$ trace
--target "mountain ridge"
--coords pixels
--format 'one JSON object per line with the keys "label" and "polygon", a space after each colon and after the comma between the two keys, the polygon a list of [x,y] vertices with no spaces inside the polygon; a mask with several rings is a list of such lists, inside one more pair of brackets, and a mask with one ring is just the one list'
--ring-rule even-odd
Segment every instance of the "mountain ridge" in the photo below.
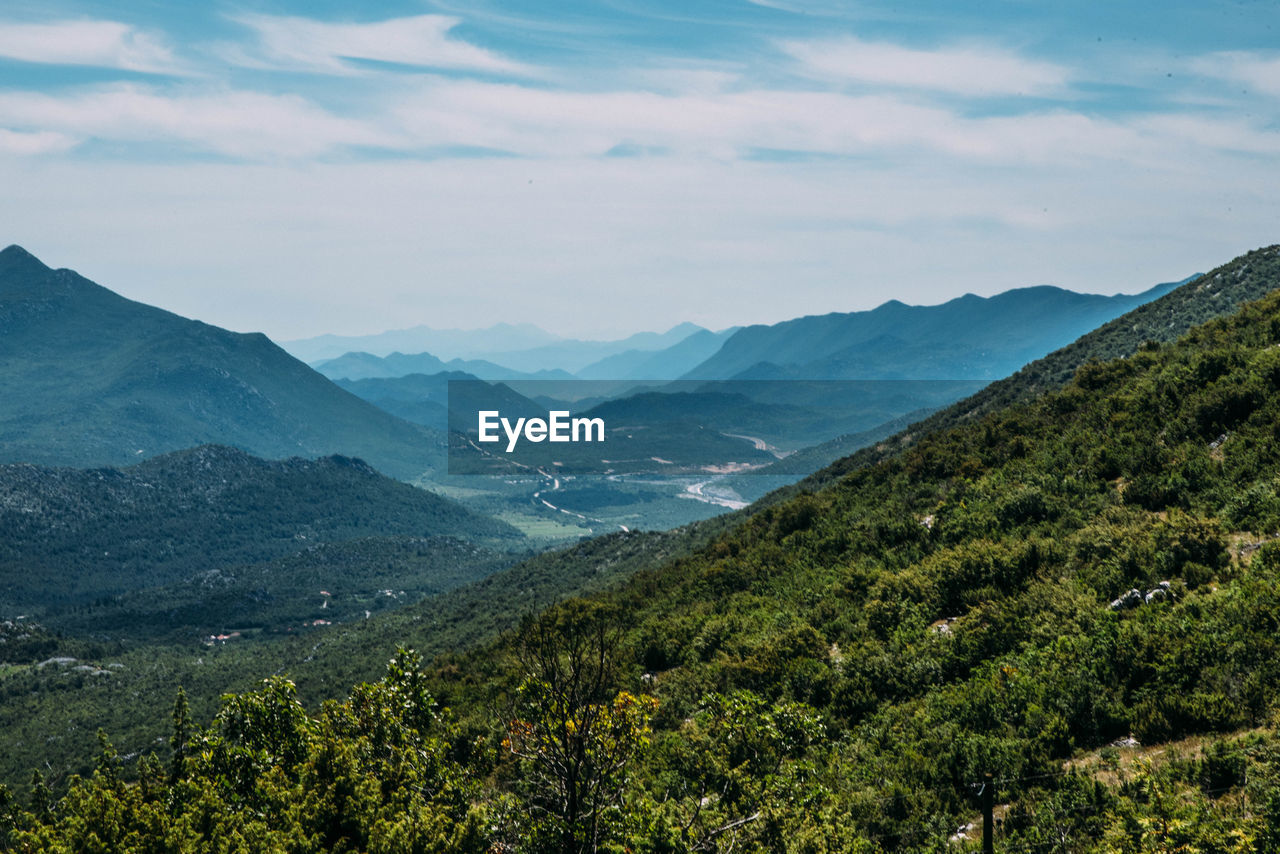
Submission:
{"label": "mountain ridge", "polygon": [[[798,483],[794,488],[810,490],[852,471],[902,452],[924,435],[978,418],[990,411],[1062,387],[1087,361],[1123,358],[1137,352],[1145,341],[1167,342],[1189,331],[1195,325],[1225,314],[1280,287],[1280,243],[1252,250],[1202,275],[1192,278],[1155,300],[1147,302],[1079,337],[1075,341],[1027,364],[1005,378],[995,381],[971,396],[942,409],[886,439],[835,462]],[[788,494],[792,488],[786,488],[778,494]]]}
{"label": "mountain ridge", "polygon": [[[1012,289],[986,298],[969,293],[934,306],[910,306],[894,298],[865,312],[834,312],[791,319],[776,324],[748,326],[731,336],[715,354],[683,376],[687,379],[746,379],[769,378],[818,379],[995,379],[1007,375],[1031,359],[1060,346],[1137,305],[1155,299],[1196,277],[1177,283],[1164,283],[1133,295],[1083,294],[1048,285]],[[875,345],[896,339],[911,345],[908,353]]]}
{"label": "mountain ridge", "polygon": [[443,440],[427,430],[394,417],[338,387],[279,348],[261,333],[236,333],[126,298],[68,269],[53,270],[16,244],[0,252],[0,396],[8,405],[0,413],[0,460],[83,466],[127,464],[149,456],[208,443],[233,444],[264,457],[319,456],[336,453],[363,458],[384,472],[410,478],[429,468]]}

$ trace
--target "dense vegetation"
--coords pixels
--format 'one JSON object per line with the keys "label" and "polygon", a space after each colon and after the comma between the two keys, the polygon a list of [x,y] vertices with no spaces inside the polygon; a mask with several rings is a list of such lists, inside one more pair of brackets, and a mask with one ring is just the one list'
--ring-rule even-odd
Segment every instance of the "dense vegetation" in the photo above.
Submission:
{"label": "dense vegetation", "polygon": [[319,544],[375,536],[429,537],[442,534],[487,543],[521,547],[521,534],[505,523],[473,513],[454,502],[383,476],[361,461],[338,457],[310,460],[265,461],[231,448],[207,446],[157,457],[125,469],[54,469],[30,465],[0,465],[0,608],[13,613],[53,613],[92,604],[126,592],[188,582],[211,571],[278,558]]}
{"label": "dense vegetation", "polygon": [[[125,631],[102,631],[102,623],[119,610],[109,605],[87,611],[82,619],[96,623],[97,632],[71,634],[25,620],[0,624],[0,781],[24,790],[34,767],[41,767],[51,788],[62,789],[68,775],[92,770],[96,729],[103,726],[124,755],[144,754],[167,731],[164,719],[137,710],[161,708],[171,702],[176,685],[184,685],[194,718],[205,721],[217,711],[220,694],[251,689],[264,675],[289,673],[301,700],[311,705],[344,695],[351,684],[378,678],[391,651],[408,641],[427,656],[475,646],[518,624],[521,617],[574,593],[599,591],[639,570],[689,553],[725,526],[721,520],[709,520],[695,528],[672,532],[620,533],[591,540],[569,549],[542,554],[464,586],[416,602],[407,596],[382,597],[386,611],[317,627],[311,620],[289,622],[280,633],[247,631],[225,641],[197,642],[184,638],[182,628],[148,631],[146,626],[132,625]],[[382,540],[379,553],[405,573],[401,583],[441,570],[434,551],[420,557],[412,544],[394,550]],[[323,546],[312,572],[322,572],[334,561],[368,557],[364,541]],[[324,618],[316,588],[306,587],[307,598],[295,604],[279,599],[254,605],[283,612],[301,607]],[[352,584],[381,568],[377,563],[344,567]],[[298,554],[266,566],[268,570],[287,563],[306,573],[306,556]],[[164,625],[172,617],[167,610],[153,616]],[[225,604],[214,598],[211,609]]]}
{"label": "dense vegetation", "polygon": [[[40,780],[2,809],[10,848],[32,850],[221,850],[818,851],[937,850],[978,814],[975,784],[991,773],[998,791],[1001,847],[1015,851],[1272,851],[1280,838],[1279,720],[1280,658],[1280,292],[1172,343],[1149,343],[1125,359],[1087,362],[1063,388],[914,439],[893,456],[757,512],[704,546],[587,599],[571,599],[471,653],[438,655],[425,672],[398,655],[380,683],[355,687],[347,700],[308,713],[281,679],[225,699],[209,727],[196,729],[178,700],[171,741],[127,783],[114,749],[104,742],[97,768],[57,800]],[[1275,264],[1276,249],[1245,259],[1249,267]],[[1144,754],[1133,742],[1170,749]]]}
{"label": "dense vegetation", "polygon": [[47,616],[44,621],[65,635],[117,638],[135,642],[186,642],[235,631],[236,637],[288,635],[306,626],[325,626],[362,620],[484,578],[515,560],[512,556],[448,537],[400,537],[372,537],[312,545],[300,552],[262,563],[221,565],[177,582],[127,592]]}

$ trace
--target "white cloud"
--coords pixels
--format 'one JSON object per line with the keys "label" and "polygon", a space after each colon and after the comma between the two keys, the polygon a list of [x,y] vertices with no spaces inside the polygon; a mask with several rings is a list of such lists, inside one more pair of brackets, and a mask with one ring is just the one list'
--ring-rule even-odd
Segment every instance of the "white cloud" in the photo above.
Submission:
{"label": "white cloud", "polygon": [[965,96],[1037,95],[1060,93],[1070,81],[1070,70],[1052,63],[1025,58],[998,48],[982,47],[957,47],[921,50],[883,42],[871,42],[851,37],[827,39],[782,41],[779,47],[798,62],[803,72],[819,79],[898,88],[927,90]]}
{"label": "white cloud", "polygon": [[116,85],[77,91],[71,95],[55,96],[24,92],[0,93],[0,124],[42,132],[51,132],[82,140],[93,138],[114,141],[175,143],[199,151],[249,158],[310,157],[341,147],[356,145],[381,146],[394,142],[388,136],[358,122],[333,115],[295,95],[282,96],[236,91],[168,94],[140,86]]}
{"label": "white cloud", "polygon": [[64,151],[74,146],[77,140],[64,134],[46,131],[32,132],[21,132],[0,128],[0,152],[21,155],[36,155]]}
{"label": "white cloud", "polygon": [[1244,120],[1224,121],[1176,113],[1105,119],[1063,109],[1006,116],[975,117],[893,95],[781,90],[715,91],[698,85],[678,95],[639,91],[575,92],[508,84],[432,77],[367,98],[361,117],[341,116],[297,95],[117,84],[62,93],[0,92],[0,127],[30,133],[53,133],[43,144],[66,147],[66,140],[98,139],[119,142],[152,142],[245,158],[304,159],[356,147],[372,147],[409,153],[448,148],[487,148],[535,158],[595,158],[621,147],[730,161],[765,150],[901,160],[935,154],[970,163],[1048,163],[1125,162],[1154,169],[1216,151],[1274,155],[1280,147],[1280,133]]}
{"label": "white cloud", "polygon": [[[396,128],[418,146],[479,146],[539,157],[592,157],[622,145],[730,160],[761,150],[900,159],[937,153],[971,161],[1072,163],[1121,160],[1155,167],[1172,156],[1166,129],[1152,124],[1098,118],[1064,110],[997,117],[968,117],[942,107],[919,104],[898,96],[761,90],[663,95],[647,92],[580,93],[469,81],[432,80],[414,95],[398,97],[392,109]],[[1188,131],[1177,135],[1178,145],[1211,147],[1220,140]],[[1254,130],[1253,146],[1280,139],[1273,134]]]}
{"label": "white cloud", "polygon": [[154,73],[180,73],[179,65],[168,47],[156,36],[119,22],[100,20],[70,20],[45,23],[0,22],[0,56],[33,63],[88,66]]}
{"label": "white cloud", "polygon": [[1134,124],[1172,145],[1180,145],[1204,151],[1215,151],[1280,156],[1280,133],[1264,130],[1239,119],[1217,117],[1210,119],[1187,115],[1168,114],[1147,117],[1135,120]]}
{"label": "white cloud", "polygon": [[1243,85],[1255,91],[1274,96],[1280,96],[1280,57],[1273,53],[1266,54],[1254,52],[1239,51],[1213,53],[1198,58],[1191,63],[1191,70],[1213,77]]}
{"label": "white cloud", "polygon": [[1038,163],[1072,165],[1117,161],[1148,169],[1175,168],[1210,153],[1276,154],[1280,149],[1280,133],[1257,122],[1184,113],[1161,113],[1107,118],[1064,109],[978,118],[901,95],[767,89],[722,90],[713,78],[689,80],[684,91],[662,94],[647,91],[577,92],[513,84],[430,76],[398,79],[393,86],[380,85],[362,104],[361,115],[340,115],[301,96],[193,87],[162,87],[117,84],[58,93],[0,92],[0,127],[15,132],[57,134],[25,145],[67,148],[71,140],[156,143],[244,158],[303,160],[363,146],[412,153],[454,148],[494,149],[525,157],[590,159],[621,149],[734,161],[769,151],[896,160],[941,156],[959,165]]}
{"label": "white cloud", "polygon": [[393,19],[370,23],[334,23],[299,17],[259,15],[245,15],[235,19],[253,30],[259,40],[255,50],[238,46],[227,54],[231,61],[252,66],[333,74],[354,74],[361,70],[349,60],[369,60],[425,67],[497,73],[529,74],[529,67],[452,37],[449,33],[461,22],[456,17],[425,15]]}

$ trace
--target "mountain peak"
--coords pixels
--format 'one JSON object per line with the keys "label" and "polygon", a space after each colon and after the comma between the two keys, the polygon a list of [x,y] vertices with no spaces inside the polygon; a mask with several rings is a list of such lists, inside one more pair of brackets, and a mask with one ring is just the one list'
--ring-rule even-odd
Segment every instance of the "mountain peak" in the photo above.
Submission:
{"label": "mountain peak", "polygon": [[19,245],[13,244],[0,251],[0,275],[7,275],[46,272],[50,269],[36,257]]}

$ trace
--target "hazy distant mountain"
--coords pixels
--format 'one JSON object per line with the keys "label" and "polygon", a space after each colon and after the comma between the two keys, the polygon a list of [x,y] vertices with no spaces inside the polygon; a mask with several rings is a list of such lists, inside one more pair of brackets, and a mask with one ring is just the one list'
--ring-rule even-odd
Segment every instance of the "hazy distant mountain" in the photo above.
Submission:
{"label": "hazy distant mountain", "polygon": [[635,349],[604,358],[576,372],[578,377],[585,379],[627,379],[648,380],[677,379],[716,353],[726,340],[740,328],[733,327],[718,332],[702,329],[664,349],[656,351]]}
{"label": "hazy distant mountain", "polygon": [[349,352],[363,352],[381,356],[395,352],[406,353],[432,352],[445,359],[474,358],[488,352],[527,349],[558,341],[558,337],[531,324],[514,324],[500,323],[488,328],[474,330],[434,329],[424,325],[402,330],[394,330],[366,336],[343,336],[327,334],[316,337],[282,342],[284,349],[307,363],[336,358]]}
{"label": "hazy distant mountain", "polygon": [[1161,296],[1184,282],[1160,284],[1140,294],[1108,296],[1076,293],[1049,286],[1015,289],[986,299],[969,294],[936,306],[908,306],[894,299],[870,311],[809,316],[769,326],[757,325],[738,330],[715,354],[685,375],[689,379],[885,379],[998,379],[1121,314]]}
{"label": "hazy distant mountain", "polygon": [[430,375],[445,372],[464,372],[481,379],[493,381],[503,381],[521,379],[573,379],[573,375],[561,370],[546,370],[531,372],[515,370],[481,359],[455,359],[445,362],[430,353],[407,354],[395,352],[383,357],[364,352],[349,352],[337,358],[314,364],[315,369],[331,379],[360,379],[401,377],[416,374]]}
{"label": "hazy distant mountain", "polygon": [[482,354],[483,358],[511,368],[529,372],[559,369],[576,374],[581,370],[603,359],[632,350],[655,352],[665,349],[705,330],[701,327],[688,322],[677,325],[664,333],[643,332],[615,341],[589,341],[568,339],[529,349],[494,349]]}
{"label": "hazy distant mountain", "polygon": [[21,248],[13,245],[0,254],[0,461],[83,466],[131,463],[161,453],[208,443],[235,445],[263,457],[316,456],[339,453],[364,459],[385,473],[403,477],[419,474],[442,452],[440,436],[392,416],[341,389],[258,334],[238,334],[128,300],[68,270],[52,270]]}
{"label": "hazy distant mountain", "polygon": [[[717,336],[723,337],[727,333],[712,333],[693,324],[683,323],[664,333],[642,332],[617,341],[585,341],[568,339],[526,350],[501,351],[492,349],[509,343],[509,338],[495,336],[490,342],[491,348],[470,359],[453,358],[446,361],[430,352],[394,352],[382,357],[371,352],[347,352],[336,358],[315,362],[313,367],[330,378],[359,379],[439,373],[445,371],[461,371],[489,381],[574,379],[579,370],[612,357],[623,357],[621,364],[638,365],[650,358],[670,352],[670,356],[655,360],[654,369],[666,371],[658,377],[636,374],[626,377],[616,377],[598,373],[588,378],[673,378],[712,354],[719,345],[710,343]],[[691,338],[697,338],[686,350],[674,349]],[[666,364],[684,366],[673,374]]]}
{"label": "hazy distant mountain", "polygon": [[335,380],[339,385],[360,397],[401,418],[440,430],[452,429],[463,430],[474,429],[476,414],[480,409],[497,408],[507,417],[546,417],[548,408],[519,394],[501,382],[487,383],[473,375],[458,371],[448,371],[430,375],[415,374],[399,377],[368,378],[355,380]]}

